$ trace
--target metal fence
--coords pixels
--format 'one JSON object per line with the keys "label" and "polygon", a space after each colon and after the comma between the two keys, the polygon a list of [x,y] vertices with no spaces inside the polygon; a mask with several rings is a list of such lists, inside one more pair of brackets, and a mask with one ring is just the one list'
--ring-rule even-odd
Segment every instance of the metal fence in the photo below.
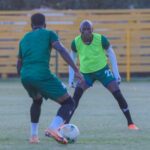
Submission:
{"label": "metal fence", "polygon": [[[79,28],[80,22],[84,19],[89,19],[93,22],[94,26],[94,31],[102,34],[109,38],[111,44],[112,44],[117,55],[118,63],[120,72],[126,74],[126,79],[130,80],[132,74],[150,74],[150,9],[133,9],[131,10],[76,10],[78,11],[73,10],[59,11],[53,10],[39,11],[45,14],[47,22],[47,28],[50,29],[56,30],[65,46],[70,49],[70,45],[72,40],[79,34]],[[16,60],[18,49],[18,43],[20,39],[24,34],[26,32],[31,30],[30,25],[30,16],[37,11],[0,11],[0,74],[2,78],[16,75]],[[52,70],[58,74],[68,74],[68,66],[58,54],[53,50],[52,53],[52,57],[50,65]]]}

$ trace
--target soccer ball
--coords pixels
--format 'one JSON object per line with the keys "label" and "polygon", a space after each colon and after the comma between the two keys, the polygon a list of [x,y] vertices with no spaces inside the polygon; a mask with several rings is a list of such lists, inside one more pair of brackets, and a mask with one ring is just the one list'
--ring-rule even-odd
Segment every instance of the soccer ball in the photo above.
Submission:
{"label": "soccer ball", "polygon": [[78,135],[79,137],[80,132],[77,126],[73,124],[64,124],[59,130],[60,134],[67,139],[69,143],[73,143],[76,142]]}

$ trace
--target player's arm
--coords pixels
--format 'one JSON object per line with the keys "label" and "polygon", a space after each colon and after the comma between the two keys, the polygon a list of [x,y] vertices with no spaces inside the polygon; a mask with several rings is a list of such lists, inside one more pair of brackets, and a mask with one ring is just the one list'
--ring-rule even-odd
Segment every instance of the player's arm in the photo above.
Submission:
{"label": "player's arm", "polygon": [[[77,53],[75,44],[75,40],[73,40],[71,44],[71,49],[72,49],[70,53],[70,55],[75,64],[76,64],[77,60]],[[69,86],[73,88],[75,87],[74,82],[74,72],[71,66],[69,66],[69,78],[68,83],[69,81]]]}
{"label": "player's arm", "polygon": [[18,75],[20,75],[20,73],[22,65],[22,59],[18,57],[18,58],[16,66]]}
{"label": "player's arm", "polygon": [[83,78],[75,64],[71,58],[68,52],[68,51],[63,45],[60,41],[56,41],[52,43],[53,48],[57,50],[65,61],[72,67],[74,71],[77,78],[82,82],[83,82]]}
{"label": "player's arm", "polygon": [[19,50],[17,62],[16,66],[18,75],[20,75],[20,73],[22,66],[22,59],[21,50],[21,46],[19,42]]}
{"label": "player's arm", "polygon": [[102,36],[102,43],[103,47],[106,51],[111,64],[113,73],[115,77],[117,82],[120,83],[121,82],[121,78],[119,72],[117,63],[117,59],[114,51],[111,44],[109,42],[106,37]]}

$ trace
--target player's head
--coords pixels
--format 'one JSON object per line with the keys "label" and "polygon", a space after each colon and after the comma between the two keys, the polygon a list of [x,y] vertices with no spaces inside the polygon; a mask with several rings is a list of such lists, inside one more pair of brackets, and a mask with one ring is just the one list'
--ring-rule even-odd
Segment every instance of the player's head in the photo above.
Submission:
{"label": "player's head", "polygon": [[31,18],[31,27],[34,29],[39,28],[43,28],[41,27],[45,28],[46,26],[45,20],[45,16],[43,14],[39,13],[36,13],[32,15]]}
{"label": "player's head", "polygon": [[89,20],[83,20],[80,24],[80,31],[82,35],[87,36],[91,35],[93,31],[93,25],[91,21]]}

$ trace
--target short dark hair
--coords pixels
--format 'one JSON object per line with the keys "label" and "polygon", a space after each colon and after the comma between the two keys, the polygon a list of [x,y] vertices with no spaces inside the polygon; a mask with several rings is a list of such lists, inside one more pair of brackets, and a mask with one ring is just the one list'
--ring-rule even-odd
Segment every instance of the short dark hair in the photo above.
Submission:
{"label": "short dark hair", "polygon": [[31,22],[32,26],[40,26],[45,25],[45,16],[43,14],[39,13],[36,13],[32,15],[31,18]]}

